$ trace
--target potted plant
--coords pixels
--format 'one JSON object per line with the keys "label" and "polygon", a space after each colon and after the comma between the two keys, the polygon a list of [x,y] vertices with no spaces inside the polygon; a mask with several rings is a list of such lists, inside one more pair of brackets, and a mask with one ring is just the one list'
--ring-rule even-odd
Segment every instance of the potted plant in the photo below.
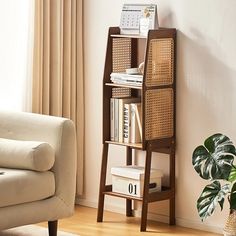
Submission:
{"label": "potted plant", "polygon": [[226,136],[222,134],[214,134],[205,140],[204,145],[199,145],[194,151],[192,157],[192,163],[194,168],[201,178],[211,181],[203,190],[200,196],[197,201],[197,209],[202,221],[211,216],[218,204],[223,210],[223,205],[227,196],[229,202],[230,208],[230,213],[224,229],[224,236],[236,236],[236,167],[233,162],[236,155],[236,149],[231,140]]}

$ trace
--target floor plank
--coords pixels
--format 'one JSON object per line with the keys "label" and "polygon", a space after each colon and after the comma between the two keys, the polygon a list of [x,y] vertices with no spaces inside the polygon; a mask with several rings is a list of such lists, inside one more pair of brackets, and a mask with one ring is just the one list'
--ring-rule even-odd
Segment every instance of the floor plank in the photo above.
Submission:
{"label": "floor plank", "polygon": [[[104,222],[100,223],[96,223],[96,218],[97,210],[93,208],[84,207],[80,206],[76,206],[76,210],[74,216],[59,221],[59,230],[60,230],[77,234],[81,236],[91,236],[95,235],[100,236],[140,236],[144,235],[171,236],[175,235],[176,236],[219,236],[220,234],[209,233],[207,232],[190,229],[177,226],[170,226],[167,224],[160,223],[158,222],[148,221],[148,232],[139,232],[140,222],[140,218],[132,217],[126,217],[125,215],[109,212],[106,211],[104,215]],[[46,222],[40,225],[46,226]]]}

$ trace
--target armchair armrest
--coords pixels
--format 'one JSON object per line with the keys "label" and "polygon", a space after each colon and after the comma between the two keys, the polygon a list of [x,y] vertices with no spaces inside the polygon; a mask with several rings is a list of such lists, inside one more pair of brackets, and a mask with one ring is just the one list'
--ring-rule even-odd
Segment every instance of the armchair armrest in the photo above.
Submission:
{"label": "armchair armrest", "polygon": [[16,112],[0,111],[0,138],[5,138],[9,139],[33,141],[47,142],[55,149],[55,162],[52,170],[55,174],[56,190],[55,196],[59,198],[65,205],[69,211],[73,211],[74,206],[76,182],[76,164],[77,166],[76,157],[76,136],[74,124],[71,120],[64,118],[21,112]]}

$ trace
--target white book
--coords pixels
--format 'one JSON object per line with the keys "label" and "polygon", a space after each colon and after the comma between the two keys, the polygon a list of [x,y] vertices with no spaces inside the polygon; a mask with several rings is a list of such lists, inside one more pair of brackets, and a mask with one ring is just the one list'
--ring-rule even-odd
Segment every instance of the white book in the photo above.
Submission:
{"label": "white book", "polygon": [[124,143],[130,143],[130,124],[131,126],[130,117],[130,104],[124,104]]}
{"label": "white book", "polygon": [[140,143],[141,141],[141,139],[140,132],[137,120],[136,115],[137,104],[133,103],[130,104],[131,120],[130,137],[130,142],[133,143]]}
{"label": "white book", "polygon": [[141,103],[137,103],[139,104],[136,104],[135,110],[135,114],[137,121],[138,126],[141,139],[142,141],[142,110]]}
{"label": "white book", "polygon": [[117,142],[119,141],[119,101],[118,99],[114,99],[114,141]]}
{"label": "white book", "polygon": [[110,78],[111,76],[111,80],[116,79],[125,81],[129,82],[127,81],[136,82],[143,82],[143,75],[139,74],[134,74],[118,73],[113,73],[115,72],[111,73]]}
{"label": "white book", "polygon": [[137,102],[141,101],[140,100],[140,98],[128,97],[126,98],[119,98],[118,100],[119,106],[118,117],[119,115],[118,121],[119,119],[118,127],[118,131],[119,135],[118,140],[120,142],[124,142],[124,104],[132,103]]}
{"label": "white book", "polygon": [[110,140],[113,141],[114,141],[114,98],[111,98],[110,101]]}

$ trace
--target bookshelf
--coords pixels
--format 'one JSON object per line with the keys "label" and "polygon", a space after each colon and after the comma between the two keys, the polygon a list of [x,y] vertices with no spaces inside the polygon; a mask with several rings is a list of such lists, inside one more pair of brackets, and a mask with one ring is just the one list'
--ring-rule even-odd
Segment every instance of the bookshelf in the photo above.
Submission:
{"label": "bookshelf", "polygon": [[[122,198],[126,198],[126,216],[132,216],[132,201],[142,201],[142,207],[141,222],[140,231],[146,231],[147,221],[148,203],[157,201],[169,200],[169,221],[170,225],[175,225],[175,123],[175,114],[176,106],[175,100],[176,86],[175,81],[176,73],[175,69],[176,61],[176,29],[171,29],[163,28],[156,30],[150,30],[147,37],[136,35],[120,35],[120,31],[119,27],[109,27],[103,82],[103,147],[99,194],[99,198],[97,218],[97,222],[103,222],[104,199],[105,195]],[[142,150],[146,151],[145,164],[144,187],[142,198],[112,192],[112,185],[106,184],[107,167],[108,159],[108,151],[109,145],[120,145],[126,147],[126,165],[132,165],[133,160],[132,153],[132,149]],[[122,98],[124,97],[140,97],[141,101],[142,117],[142,141],[139,143],[128,143],[111,141],[110,138],[111,129],[110,124],[110,98]],[[162,192],[149,193],[150,172],[153,152],[164,153],[169,156],[169,182],[168,186],[162,186]],[[141,62],[144,62],[144,73],[142,86],[115,84],[110,81],[110,74],[113,72],[123,72],[128,68],[138,67]]]}

